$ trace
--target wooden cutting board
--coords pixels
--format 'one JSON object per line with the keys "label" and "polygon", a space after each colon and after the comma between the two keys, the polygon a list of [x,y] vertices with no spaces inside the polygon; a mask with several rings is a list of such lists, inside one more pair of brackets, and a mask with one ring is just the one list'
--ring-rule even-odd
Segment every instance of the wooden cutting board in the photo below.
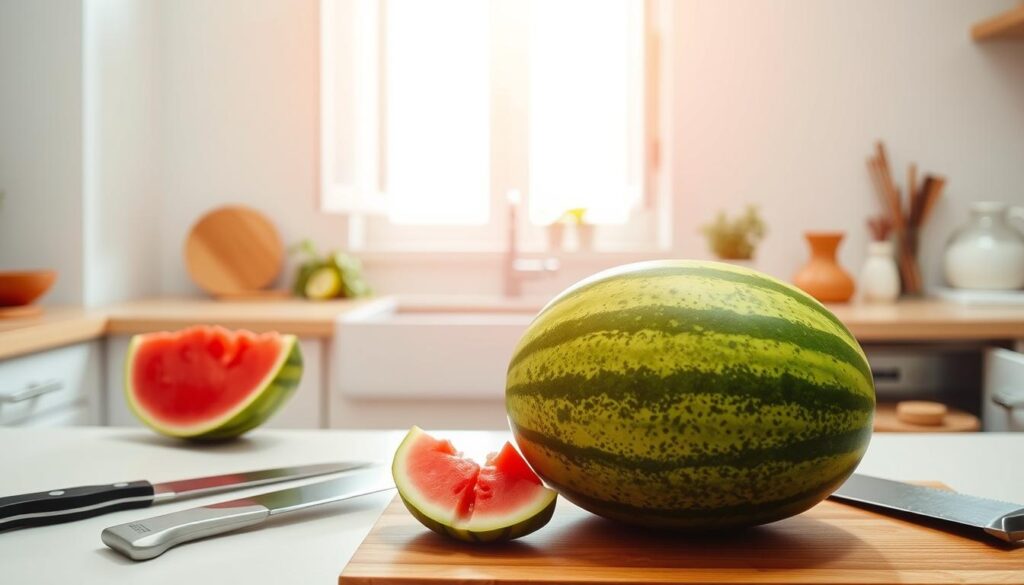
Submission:
{"label": "wooden cutting board", "polygon": [[284,248],[277,230],[268,218],[256,210],[241,206],[226,206],[214,210],[201,217],[191,229],[185,243],[184,256],[187,270],[194,282],[205,291],[216,296],[256,295],[276,278],[281,270],[284,258]]}
{"label": "wooden cutting board", "polygon": [[876,414],[874,418],[874,431],[879,432],[974,432],[980,431],[980,422],[978,417],[966,412],[955,409],[949,409],[941,424],[933,425],[912,424],[902,421],[897,417],[895,404],[878,404],[876,408]]}
{"label": "wooden cutting board", "polygon": [[1024,546],[1009,545],[971,531],[950,532],[935,525],[922,525],[827,500],[804,514],[766,526],[721,536],[696,536],[662,535],[624,526],[596,517],[560,498],[552,521],[539,531],[511,543],[484,546],[459,543],[431,532],[418,523],[396,497],[379,519],[340,576],[340,585],[431,584],[575,584],[579,583],[802,584],[1024,584]]}

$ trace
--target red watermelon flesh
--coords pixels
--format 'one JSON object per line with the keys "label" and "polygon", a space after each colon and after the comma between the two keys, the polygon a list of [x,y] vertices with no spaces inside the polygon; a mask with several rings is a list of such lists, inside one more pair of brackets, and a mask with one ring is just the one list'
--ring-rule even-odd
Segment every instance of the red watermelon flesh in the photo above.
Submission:
{"label": "red watermelon flesh", "polygon": [[412,513],[430,529],[462,540],[477,541],[505,540],[528,534],[546,523],[554,510],[555,493],[546,487],[510,443],[506,442],[500,452],[491,455],[483,466],[461,455],[449,441],[436,439],[414,426],[396,453],[393,472],[400,495]]}
{"label": "red watermelon flesh", "polygon": [[472,518],[479,522],[503,516],[509,512],[529,505],[537,499],[538,489],[542,487],[542,482],[510,443],[506,442],[499,453],[489,456],[485,466],[481,469],[474,487],[475,498],[470,510]]}
{"label": "red watermelon flesh", "polygon": [[480,466],[474,461],[464,458],[455,449],[451,442],[446,440],[438,440],[426,435],[411,445],[405,469],[413,488],[419,492],[422,497],[438,506],[450,510],[452,519],[468,518],[471,514],[476,497],[475,486],[480,473]]}
{"label": "red watermelon flesh", "polygon": [[294,336],[271,332],[258,334],[247,331],[232,331],[219,327],[196,326],[176,332],[159,332],[134,336],[129,350],[126,367],[126,389],[130,406],[142,420],[159,431],[178,436],[201,436],[218,430],[217,436],[233,436],[231,431],[246,428],[242,432],[264,421],[293,391],[301,375],[301,359]]}

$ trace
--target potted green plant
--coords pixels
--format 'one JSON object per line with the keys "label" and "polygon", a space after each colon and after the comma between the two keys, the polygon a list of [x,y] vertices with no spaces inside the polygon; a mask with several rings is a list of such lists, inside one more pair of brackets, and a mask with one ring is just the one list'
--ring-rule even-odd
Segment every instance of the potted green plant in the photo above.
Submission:
{"label": "potted green plant", "polygon": [[734,218],[730,218],[725,211],[720,211],[712,222],[701,227],[701,231],[706,238],[710,248],[718,259],[726,261],[739,261],[748,262],[752,260],[757,246],[767,233],[767,229],[756,206],[748,205],[744,212]]}

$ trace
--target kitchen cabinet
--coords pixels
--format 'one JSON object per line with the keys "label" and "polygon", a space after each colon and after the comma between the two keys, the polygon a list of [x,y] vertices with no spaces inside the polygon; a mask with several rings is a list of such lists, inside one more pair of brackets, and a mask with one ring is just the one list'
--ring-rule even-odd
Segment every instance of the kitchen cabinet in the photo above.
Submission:
{"label": "kitchen cabinet", "polygon": [[[328,343],[319,338],[301,337],[299,343],[303,358],[303,376],[291,399],[263,426],[269,428],[292,428],[313,429],[323,427],[326,416],[322,409],[324,357],[325,353],[323,346]],[[124,361],[131,335],[111,335],[106,338],[106,363],[107,379],[105,385],[107,395],[106,406],[106,421],[111,426],[140,426],[141,422],[129,410],[124,398]]]}
{"label": "kitchen cabinet", "polygon": [[98,405],[94,406],[87,404],[76,404],[69,407],[44,413],[25,420],[17,426],[24,428],[46,428],[88,426],[96,425],[102,414],[102,410]]}
{"label": "kitchen cabinet", "polygon": [[982,417],[984,430],[997,432],[1016,431],[1024,431],[1024,353],[1001,348],[990,348],[985,351],[984,362],[982,400]]}
{"label": "kitchen cabinet", "polygon": [[102,346],[99,341],[89,341],[65,346],[0,361],[0,426],[52,426],[93,425],[102,423],[102,387],[103,373]]}

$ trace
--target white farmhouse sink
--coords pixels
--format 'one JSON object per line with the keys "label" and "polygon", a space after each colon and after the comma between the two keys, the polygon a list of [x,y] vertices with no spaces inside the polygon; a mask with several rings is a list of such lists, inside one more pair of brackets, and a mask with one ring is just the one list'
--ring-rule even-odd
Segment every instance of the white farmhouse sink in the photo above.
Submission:
{"label": "white farmhouse sink", "polygon": [[331,365],[333,389],[352,399],[422,399],[435,398],[492,400],[503,399],[507,365],[518,340],[541,306],[539,301],[502,301],[476,302],[448,300],[447,303],[383,299],[342,316],[336,321]]}

